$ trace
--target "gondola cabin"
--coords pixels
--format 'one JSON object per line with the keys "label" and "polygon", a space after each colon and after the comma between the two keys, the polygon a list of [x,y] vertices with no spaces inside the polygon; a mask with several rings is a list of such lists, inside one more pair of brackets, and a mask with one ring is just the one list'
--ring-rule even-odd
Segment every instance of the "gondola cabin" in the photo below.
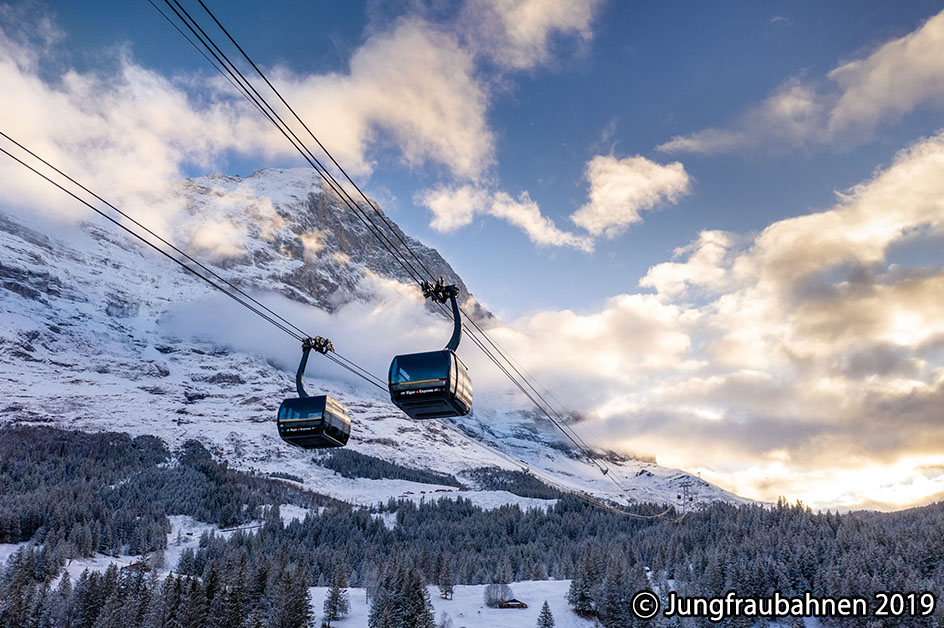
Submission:
{"label": "gondola cabin", "polygon": [[473,391],[467,368],[452,350],[444,350],[396,356],[391,363],[388,383],[392,402],[411,418],[423,419],[465,416],[471,411]]}
{"label": "gondola cabin", "polygon": [[280,406],[277,417],[277,426],[280,437],[288,443],[306,449],[315,449],[345,446],[350,438],[351,422],[347,409],[328,395],[306,397],[285,399]]}

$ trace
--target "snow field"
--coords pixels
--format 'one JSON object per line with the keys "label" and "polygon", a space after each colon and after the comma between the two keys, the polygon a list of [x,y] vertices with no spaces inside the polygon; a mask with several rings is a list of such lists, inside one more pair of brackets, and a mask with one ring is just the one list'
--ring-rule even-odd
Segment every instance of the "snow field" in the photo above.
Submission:
{"label": "snow field", "polygon": [[[453,600],[441,600],[437,586],[427,587],[434,608],[437,625],[445,612],[453,623],[453,628],[530,628],[535,626],[543,602],[547,600],[555,620],[555,628],[590,628],[594,625],[593,621],[578,617],[567,604],[566,597],[570,580],[548,580],[544,581],[524,581],[510,584],[514,597],[528,604],[528,609],[495,609],[485,606],[483,597],[485,585],[455,585]],[[351,610],[346,618],[331,623],[339,628],[362,628],[367,626],[369,609],[363,588],[348,588],[348,594]],[[319,622],[328,587],[311,587],[312,610]]]}

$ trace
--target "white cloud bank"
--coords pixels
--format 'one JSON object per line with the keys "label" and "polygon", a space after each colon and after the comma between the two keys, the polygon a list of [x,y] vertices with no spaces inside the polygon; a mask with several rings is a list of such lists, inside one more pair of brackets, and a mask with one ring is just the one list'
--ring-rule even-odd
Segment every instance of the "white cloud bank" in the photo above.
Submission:
{"label": "white cloud bank", "polygon": [[[183,177],[187,167],[216,168],[233,154],[251,154],[268,160],[294,158],[293,149],[275,129],[221,79],[187,75],[173,80],[141,66],[126,54],[106,60],[115,70],[81,72],[71,69],[55,73],[63,62],[54,43],[60,35],[47,19],[41,19],[43,45],[37,45],[37,28],[26,27],[27,17],[6,9],[10,21],[0,27],[0,81],[5,86],[0,111],[5,131],[74,177],[133,212],[147,195],[147,215],[141,217],[160,230],[177,211],[171,198],[157,210],[154,196],[171,182]],[[277,67],[270,73],[320,137],[352,174],[363,176],[371,172],[370,150],[387,139],[398,145],[403,161],[412,166],[436,163],[455,176],[475,180],[494,162],[494,139],[486,119],[488,91],[476,77],[472,55],[460,47],[455,36],[418,19],[404,19],[367,40],[352,56],[348,74],[297,75]],[[74,202],[4,158],[2,165],[4,184],[0,189],[0,202],[48,210],[72,218],[84,213]]]}
{"label": "white cloud bank", "polygon": [[906,267],[895,261],[915,243],[944,244],[944,133],[921,141],[897,155],[890,166],[839,196],[834,208],[779,221],[753,236],[709,230],[675,253],[677,259],[653,266],[639,283],[653,293],[618,295],[596,312],[542,312],[493,331],[501,343],[568,402],[587,414],[589,428],[629,451],[658,454],[659,461],[701,471],[705,477],[748,496],[772,500],[783,494],[819,506],[850,507],[862,504],[903,507],[944,491],[944,424],[940,420],[944,388],[944,253]]}
{"label": "white cloud bank", "polygon": [[886,43],[866,57],[839,65],[818,81],[791,80],[780,87],[767,99],[749,111],[727,128],[711,128],[688,135],[676,137],[658,147],[662,151],[714,154],[758,146],[780,151],[824,144],[858,142],[868,137],[878,125],[897,120],[921,106],[944,106],[944,11],[929,19],[914,32]]}

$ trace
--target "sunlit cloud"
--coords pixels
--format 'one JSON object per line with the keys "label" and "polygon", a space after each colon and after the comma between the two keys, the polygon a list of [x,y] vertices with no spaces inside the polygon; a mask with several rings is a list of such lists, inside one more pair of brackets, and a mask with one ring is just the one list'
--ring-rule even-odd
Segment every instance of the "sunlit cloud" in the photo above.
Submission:
{"label": "sunlit cloud", "polygon": [[920,107],[939,107],[944,105],[944,11],[930,18],[914,32],[886,43],[864,57],[840,64],[819,80],[791,79],[779,87],[764,101],[751,109],[729,126],[709,129],[674,138],[658,147],[661,151],[709,154],[716,154],[747,148],[760,147],[776,151],[830,144],[858,143],[869,137],[877,126],[896,121]]}
{"label": "sunlit cloud", "polygon": [[567,246],[590,252],[594,248],[593,237],[600,236],[612,237],[624,231],[631,225],[642,221],[642,212],[654,209],[659,205],[675,203],[690,191],[690,179],[680,162],[662,165],[641,156],[619,159],[612,156],[598,155],[587,163],[586,178],[589,184],[588,201],[570,216],[573,223],[589,232],[591,236],[575,234],[559,229],[525,190],[515,198],[505,192],[472,185],[440,186],[418,192],[416,202],[428,208],[434,216],[430,226],[441,232],[452,232],[471,223],[477,214],[485,214],[500,218],[522,229],[534,243],[540,246]]}
{"label": "sunlit cloud", "polygon": [[314,130],[354,175],[367,175],[374,169],[367,155],[380,132],[388,133],[408,166],[418,167],[429,162],[444,165],[454,177],[469,179],[479,178],[494,161],[494,137],[486,119],[489,98],[486,87],[476,78],[474,59],[452,34],[419,18],[403,18],[390,30],[373,36],[351,56],[349,73],[302,76],[281,69],[274,75],[304,119],[313,121]]}
{"label": "sunlit cloud", "polygon": [[[588,417],[585,426],[630,451],[654,453],[662,463],[704,469],[725,487],[755,498],[800,497],[813,504],[852,506],[870,499],[892,506],[915,502],[942,489],[940,475],[927,476],[912,464],[944,450],[944,426],[939,422],[944,393],[944,260],[908,270],[889,261],[888,252],[917,233],[936,238],[944,228],[944,134],[922,140],[897,155],[889,167],[841,194],[831,209],[775,222],[756,235],[705,231],[693,243],[676,251],[675,260],[653,266],[639,282],[654,294],[613,297],[598,312],[542,312],[515,322],[507,342],[517,345],[519,355],[536,356],[526,366],[550,381]],[[880,470],[909,485],[896,498]],[[535,349],[549,344],[567,358],[562,365]]]}
{"label": "sunlit cloud", "polygon": [[[0,26],[0,74],[5,96],[0,102],[0,115],[9,134],[93,189],[110,191],[108,195],[167,236],[171,234],[166,224],[180,210],[174,203],[157,200],[169,184],[183,178],[189,169],[218,169],[231,155],[253,155],[264,160],[295,159],[293,149],[276,130],[219,77],[182,76],[169,78],[142,66],[126,53],[110,53],[116,72],[57,70],[61,64],[54,28],[44,16],[33,29],[17,30]],[[273,79],[352,174],[366,176],[373,170],[370,154],[386,137],[394,141],[404,162],[412,168],[432,163],[457,177],[474,181],[493,163],[494,139],[486,119],[488,92],[476,76],[472,56],[460,46],[455,36],[419,19],[403,19],[367,40],[351,57],[348,74],[300,75],[279,67],[270,69]],[[11,175],[0,191],[0,200],[12,206],[39,206],[62,217],[77,218],[75,204],[37,178]],[[20,167],[4,161],[4,172]],[[50,45],[34,46],[37,36]]]}
{"label": "sunlit cloud", "polygon": [[551,219],[543,215],[540,208],[527,192],[522,192],[516,199],[503,191],[493,191],[469,185],[455,187],[442,186],[420,191],[416,196],[416,202],[428,208],[434,216],[431,226],[441,232],[448,233],[472,223],[475,215],[489,215],[503,220],[521,229],[531,241],[540,246],[570,247],[592,252],[593,246],[591,238],[564,231],[558,228]]}
{"label": "sunlit cloud", "polygon": [[641,211],[653,209],[659,203],[674,203],[690,191],[690,179],[682,164],[678,162],[662,165],[641,156],[618,159],[612,156],[598,155],[587,164],[586,175],[589,185],[588,202],[571,215],[571,220],[595,236],[602,235],[612,237],[624,231],[631,225],[642,221]]}
{"label": "sunlit cloud", "polygon": [[486,56],[500,66],[513,70],[530,69],[550,60],[554,35],[575,36],[584,42],[592,38],[592,20],[602,0],[470,0],[464,4],[457,26],[458,30],[464,33],[470,48],[480,54]]}

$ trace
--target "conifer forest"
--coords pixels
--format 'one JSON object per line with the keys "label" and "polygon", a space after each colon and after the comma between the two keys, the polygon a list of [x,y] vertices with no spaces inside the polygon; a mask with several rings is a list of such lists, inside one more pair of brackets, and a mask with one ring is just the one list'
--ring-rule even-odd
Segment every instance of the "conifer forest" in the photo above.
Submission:
{"label": "conifer forest", "polygon": [[[308,588],[315,585],[332,587],[321,622],[342,617],[347,608],[346,587],[363,587],[370,599],[370,628],[435,626],[426,585],[439,585],[441,592],[462,584],[505,584],[523,580],[570,579],[568,601],[574,612],[607,627],[646,625],[709,625],[705,619],[643,624],[628,611],[631,593],[644,588],[714,597],[732,589],[746,595],[811,593],[838,596],[893,590],[944,592],[944,507],[940,504],[891,514],[814,512],[800,504],[733,506],[719,503],[679,518],[646,520],[621,516],[563,494],[548,511],[508,506],[486,511],[461,498],[382,502],[371,508],[354,508],[289,481],[232,470],[194,440],[172,452],[160,439],[115,433],[85,433],[42,427],[5,427],[0,435],[0,543],[21,543],[0,574],[0,628],[246,628],[250,627],[301,628],[316,624]],[[170,514],[188,515],[223,529],[240,528],[230,534],[204,533],[196,551],[185,550],[177,564],[164,564]],[[141,556],[134,564],[70,576],[62,571],[68,561],[97,554]],[[375,473],[379,460],[346,454],[336,465],[345,473]],[[881,626],[941,626],[941,606],[929,617],[882,620]],[[309,509],[306,518],[285,524],[278,513],[285,504]],[[516,476],[500,478],[494,469],[486,475],[512,489]],[[855,620],[823,619],[824,625],[859,625]],[[752,626],[751,620],[733,618],[723,625]],[[382,518],[395,516],[395,525],[387,526]]]}

